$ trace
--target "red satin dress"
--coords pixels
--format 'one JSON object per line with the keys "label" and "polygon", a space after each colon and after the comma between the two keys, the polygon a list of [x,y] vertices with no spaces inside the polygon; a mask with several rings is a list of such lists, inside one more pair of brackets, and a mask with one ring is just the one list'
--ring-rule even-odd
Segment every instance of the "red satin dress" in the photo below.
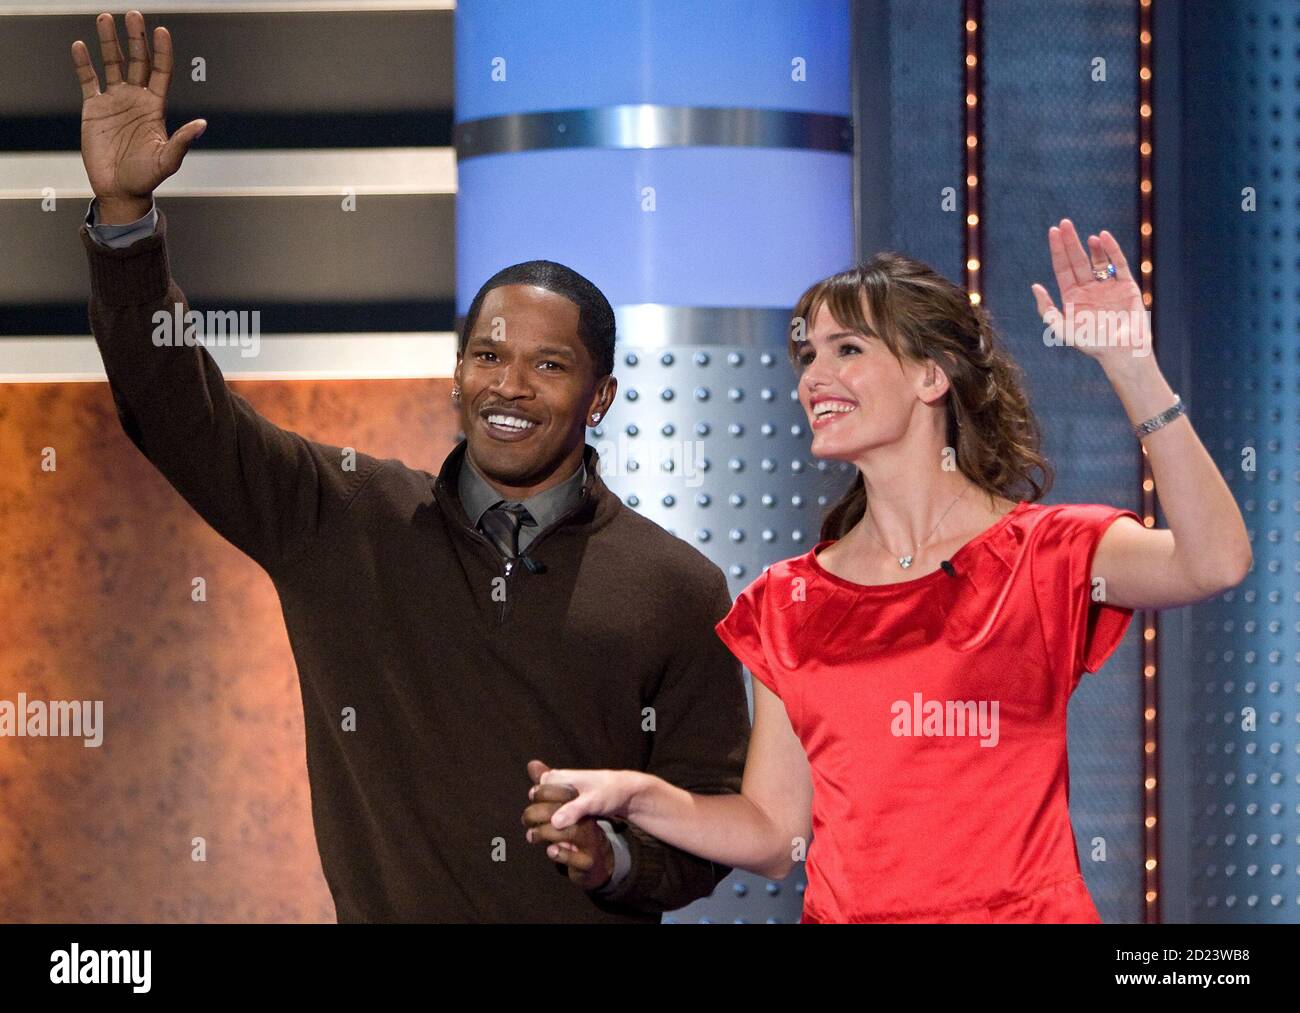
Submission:
{"label": "red satin dress", "polygon": [[832,542],[819,542],[809,553],[773,564],[740,594],[716,632],[752,674],[781,699],[808,756],[814,790],[812,843],[807,852],[803,922],[1101,922],[1080,872],[1068,807],[1067,704],[1084,671],[1096,672],[1121,641],[1133,610],[1104,604],[1104,589],[1091,587],[1091,558],[1106,527],[1131,511],[1095,504],[1040,505],[1022,502],[951,556],[955,577],[941,570],[899,583],[867,586],[833,575],[818,562],[817,553]]}

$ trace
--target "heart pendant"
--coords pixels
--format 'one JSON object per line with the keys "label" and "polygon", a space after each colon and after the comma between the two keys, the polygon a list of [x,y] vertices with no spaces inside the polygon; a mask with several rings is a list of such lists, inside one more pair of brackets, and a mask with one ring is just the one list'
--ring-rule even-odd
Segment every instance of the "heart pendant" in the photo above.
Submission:
{"label": "heart pendant", "polygon": [[912,563],[913,557],[910,555],[901,557],[899,559],[900,566],[904,569],[909,568]]}

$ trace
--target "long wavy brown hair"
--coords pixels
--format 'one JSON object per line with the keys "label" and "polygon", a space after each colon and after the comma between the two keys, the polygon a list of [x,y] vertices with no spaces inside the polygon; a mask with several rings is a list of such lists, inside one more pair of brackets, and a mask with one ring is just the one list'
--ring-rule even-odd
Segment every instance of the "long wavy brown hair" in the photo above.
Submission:
{"label": "long wavy brown hair", "polygon": [[[973,483],[988,493],[1014,500],[1037,501],[1049,491],[1054,477],[1053,468],[1040,451],[1041,430],[1023,389],[1023,372],[1001,342],[988,312],[963,290],[923,263],[894,251],[883,251],[851,269],[817,282],[802,295],[794,310],[788,351],[796,373],[802,372],[797,356],[817,311],[824,304],[839,326],[879,338],[898,359],[933,359],[947,374],[951,385],[946,397],[947,445],[955,449],[955,465]],[[846,493],[831,507],[822,521],[821,541],[841,539],[866,513],[866,491],[860,470]]]}

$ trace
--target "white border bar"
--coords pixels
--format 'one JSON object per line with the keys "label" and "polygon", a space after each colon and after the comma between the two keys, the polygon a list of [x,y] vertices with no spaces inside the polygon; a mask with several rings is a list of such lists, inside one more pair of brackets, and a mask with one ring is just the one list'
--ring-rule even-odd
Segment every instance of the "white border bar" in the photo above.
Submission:
{"label": "white border bar", "polygon": [[[241,356],[239,347],[208,347],[226,379],[287,380],[449,378],[454,370],[457,335],[451,332],[339,333],[260,335],[260,353],[255,359]],[[30,337],[0,337],[0,383],[107,382],[101,356],[93,337],[34,336]]]}
{"label": "white border bar", "polygon": [[[262,3],[255,0],[145,0],[145,2],[129,9],[141,9],[147,20],[158,14],[181,13],[229,13],[340,12],[455,10],[455,0],[266,0]],[[84,0],[80,2],[16,2],[12,0],[0,0],[0,16],[71,15],[97,15],[107,9],[118,16],[119,10],[101,0]]]}
{"label": "white border bar", "polygon": [[[240,151],[190,151],[179,173],[165,181],[156,192],[162,197],[340,196],[349,191],[358,195],[427,194],[455,194],[457,189],[456,154],[452,147],[401,148],[275,149]],[[92,194],[79,151],[0,154],[0,199],[41,200],[50,187],[57,197],[90,198]]]}

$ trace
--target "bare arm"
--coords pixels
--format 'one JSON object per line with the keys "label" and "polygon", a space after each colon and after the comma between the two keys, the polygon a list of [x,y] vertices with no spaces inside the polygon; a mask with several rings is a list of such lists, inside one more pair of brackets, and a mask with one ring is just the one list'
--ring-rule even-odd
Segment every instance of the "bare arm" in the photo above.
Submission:
{"label": "bare arm", "polygon": [[[1107,603],[1130,608],[1169,608],[1200,601],[1242,582],[1252,563],[1252,553],[1244,521],[1231,491],[1185,415],[1142,439],[1169,528],[1149,529],[1125,518],[1108,527],[1093,558],[1092,578],[1103,578]],[[1089,239],[1091,258],[1084,252],[1072,223],[1066,219],[1048,231],[1053,263],[1062,299],[1076,321],[1089,319],[1099,343],[1079,348],[1100,363],[1134,426],[1172,406],[1176,398],[1152,355],[1150,327],[1140,293],[1117,241],[1106,231]],[[1061,315],[1042,286],[1034,285],[1041,316],[1060,327]],[[1102,266],[1108,259],[1116,266],[1115,278],[1099,282],[1091,275],[1093,265]],[[1117,330],[1120,320],[1126,321],[1122,336]]]}
{"label": "bare arm", "polygon": [[555,812],[552,823],[561,827],[591,813],[622,817],[658,839],[706,859],[774,879],[784,878],[793,867],[795,849],[804,850],[811,834],[812,780],[806,756],[780,699],[758,680],[754,680],[754,721],[740,795],[700,795],[681,789],[655,776],[636,771],[594,771],[552,770],[543,775],[543,782],[571,784],[580,794]]}
{"label": "bare arm", "polygon": [[[1200,601],[1240,583],[1250,568],[1252,555],[1243,518],[1233,496],[1186,415],[1181,416],[1143,440],[1169,528],[1150,530],[1128,518],[1112,524],[1100,541],[1093,561],[1092,578],[1104,578],[1107,603],[1133,608],[1170,608]],[[1173,405],[1175,396],[1152,358],[1136,361],[1129,370],[1111,368],[1107,373],[1135,425]]]}

